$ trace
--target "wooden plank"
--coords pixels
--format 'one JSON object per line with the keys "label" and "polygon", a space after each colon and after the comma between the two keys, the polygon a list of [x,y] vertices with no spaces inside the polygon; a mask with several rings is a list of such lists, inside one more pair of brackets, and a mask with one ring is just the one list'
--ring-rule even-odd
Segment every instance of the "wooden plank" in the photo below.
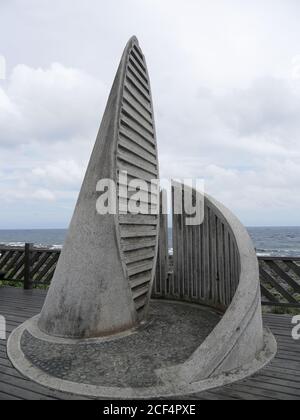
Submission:
{"label": "wooden plank", "polygon": [[[258,256],[258,260],[261,262],[266,261],[291,261],[291,257],[282,257],[278,256],[278,257],[273,256],[267,257]],[[300,262],[300,257],[293,257],[292,260],[295,261]]]}
{"label": "wooden plank", "polygon": [[42,266],[43,267],[46,262],[52,254],[48,254],[47,252],[42,252],[44,253],[41,253],[38,259],[35,264],[34,263],[32,267],[31,274],[31,275],[34,280],[37,273],[38,273]]}
{"label": "wooden plank", "polygon": [[282,367],[273,365],[273,363],[272,362],[269,366],[262,371],[262,374],[269,376],[277,375],[275,374],[282,375],[283,378],[293,378],[293,381],[300,381],[300,371],[286,369]]}
{"label": "wooden plank", "polygon": [[26,388],[18,387],[16,385],[8,383],[1,378],[0,385],[0,392],[8,393],[13,396],[16,397],[23,399],[30,400],[55,400],[56,398],[47,397],[41,394],[38,394],[27,389]]}
{"label": "wooden plank", "polygon": [[13,396],[3,392],[0,392],[0,400],[4,401],[17,400],[23,400],[23,399],[16,397]]}
{"label": "wooden plank", "polygon": [[35,276],[34,283],[36,284],[41,283],[45,280],[45,276],[47,276],[47,273],[52,269],[53,271],[53,266],[55,269],[58,259],[59,259],[59,255],[57,253],[56,255],[52,255],[51,258],[48,258],[43,269],[37,273],[36,278]]}
{"label": "wooden plank", "polygon": [[297,300],[273,278],[270,274],[266,272],[262,266],[260,266],[260,275],[263,279],[265,282],[270,284],[286,299],[288,303],[293,303],[298,304]]}
{"label": "wooden plank", "polygon": [[233,385],[231,389],[234,389],[235,395],[240,397],[240,399],[243,399],[243,392],[247,392],[252,397],[248,397],[248,399],[259,400],[273,399],[274,400],[294,400],[296,396],[286,394],[286,393],[279,392],[274,389],[266,389],[262,386],[258,384],[254,384],[248,381],[245,383],[240,382],[237,384]]}
{"label": "wooden plank", "polygon": [[281,269],[275,261],[265,261],[266,265],[271,268],[272,271],[274,272],[282,279],[296,292],[300,293],[300,285],[294,280],[286,273]]}
{"label": "wooden plank", "polygon": [[266,301],[262,302],[262,305],[265,306],[288,308],[300,308],[300,303],[287,303],[289,302],[283,303],[277,303],[267,302]]}
{"label": "wooden plank", "polygon": [[299,277],[300,280],[300,268],[296,263],[295,265],[295,260],[291,261],[288,260],[288,261],[283,260],[283,261],[289,268],[291,270]]}
{"label": "wooden plank", "polygon": [[[31,266],[30,271],[31,277],[33,280],[33,276],[32,269],[34,265],[39,258],[39,255],[40,257],[42,251],[34,249],[31,254]],[[17,274],[17,279],[20,280],[22,279],[24,282],[25,268],[25,254],[24,256],[24,264],[20,271]],[[48,253],[47,253],[47,255],[52,255]]]}
{"label": "wooden plank", "polygon": [[[194,396],[187,396],[187,399],[210,399],[214,400],[231,399],[278,399],[289,400],[300,399],[300,357],[299,343],[291,339],[291,316],[284,316],[268,314],[263,317],[275,333],[279,345],[278,355],[271,364],[253,377],[242,382]],[[8,360],[5,349],[5,342],[0,342],[0,399],[4,399],[6,395],[19,399],[44,399],[45,394],[50,398],[65,399],[72,398],[67,394],[53,392],[35,384],[34,392],[31,386],[31,382],[21,377]],[[16,326],[28,317],[29,313],[38,312],[42,306],[46,292],[38,290],[27,291],[11,288],[0,288],[0,305],[2,313],[9,309],[10,316],[9,325]],[[143,305],[143,299],[138,303]],[[36,309],[30,309],[33,304]]]}
{"label": "wooden plank", "polygon": [[24,268],[24,288],[25,290],[29,290],[32,289],[33,286],[31,276],[31,252],[32,244],[28,243],[26,244],[25,245]]}
{"label": "wooden plank", "polygon": [[5,266],[9,260],[14,254],[15,251],[11,249],[6,252],[6,253],[1,256],[0,266],[0,270],[2,270],[6,267]]}
{"label": "wooden plank", "polygon": [[217,391],[213,390],[214,391],[207,391],[200,393],[192,395],[194,396],[189,395],[181,397],[179,398],[182,400],[195,400],[200,401],[198,400],[215,401],[220,401],[224,400],[226,401],[230,400],[235,401],[239,399],[236,397],[231,396],[223,390],[224,391],[218,389]]}
{"label": "wooden plank", "polygon": [[288,395],[300,399],[300,388],[295,387],[295,384],[291,384],[290,382],[285,380],[281,380],[273,378],[270,381],[270,378],[260,376],[257,378],[253,378],[249,379],[249,383],[251,383],[258,387],[258,386],[265,390],[270,390],[268,391],[274,392],[275,391],[284,395]]}
{"label": "wooden plank", "polygon": [[[54,275],[54,273],[56,269],[57,261],[52,265],[52,266],[48,272],[47,273],[45,277],[38,283],[35,284],[44,285],[50,285],[51,282]],[[58,261],[58,258],[57,259]]]}
{"label": "wooden plank", "polygon": [[266,297],[270,302],[278,304],[279,302],[271,292],[261,283],[260,286],[261,288],[262,296]]}
{"label": "wooden plank", "polygon": [[10,272],[15,266],[17,262],[22,255],[22,253],[21,251],[17,251],[13,253],[13,254],[7,263],[7,264],[4,268],[5,275],[5,279],[10,279]]}
{"label": "wooden plank", "polygon": [[24,266],[25,260],[25,256],[23,252],[22,254],[21,252],[20,257],[12,269],[9,274],[9,278],[11,279],[15,279],[15,277],[20,270],[21,270],[22,266]]}

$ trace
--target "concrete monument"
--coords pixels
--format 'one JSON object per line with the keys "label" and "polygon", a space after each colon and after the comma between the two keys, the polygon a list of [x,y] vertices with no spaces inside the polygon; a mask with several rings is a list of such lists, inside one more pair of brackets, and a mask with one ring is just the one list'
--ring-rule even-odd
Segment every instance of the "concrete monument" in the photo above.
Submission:
{"label": "concrete monument", "polygon": [[[126,198],[126,186],[118,185],[118,205],[115,214],[99,214],[96,205],[100,193],[96,191],[99,180],[108,179],[112,180],[117,184],[121,172],[126,172],[129,180],[133,178],[145,181],[147,185],[152,180],[158,178],[158,167],[155,128],[149,78],[144,56],[135,37],[128,42],[123,54],[108,101],[97,139],[86,174],[65,243],[39,322],[39,328],[47,334],[63,337],[81,338],[96,337],[120,332],[137,326],[146,316],[155,269],[157,248],[158,228],[158,214],[122,214],[122,204],[127,204],[130,194]],[[147,203],[150,197],[145,191],[144,198]]]}
{"label": "concrete monument", "polygon": [[[231,212],[208,195],[202,195],[204,214],[202,223],[191,227],[187,222],[187,213],[178,214],[173,206],[173,272],[168,271],[167,216],[159,214],[158,167],[156,137],[149,77],[145,60],[137,40],[134,36],[127,44],[113,84],[99,132],[59,262],[41,314],[27,321],[12,333],[8,341],[8,354],[15,367],[25,376],[47,387],[76,394],[97,397],[131,398],[166,397],[196,393],[242,379],[254,373],[266,365],[276,353],[276,343],[271,333],[263,329],[258,264],[254,248],[246,230]],[[173,188],[173,204],[176,192],[184,204],[183,185],[176,183]],[[200,193],[191,188],[190,197],[197,197]],[[158,240],[160,250],[157,270]]]}

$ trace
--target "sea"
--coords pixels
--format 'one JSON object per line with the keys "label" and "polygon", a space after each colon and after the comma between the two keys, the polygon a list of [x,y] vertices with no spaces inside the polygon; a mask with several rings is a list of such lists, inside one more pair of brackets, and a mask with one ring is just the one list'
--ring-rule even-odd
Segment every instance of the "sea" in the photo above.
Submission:
{"label": "sea", "polygon": [[[252,239],[258,256],[285,256],[300,257],[300,227],[250,227],[247,228]],[[61,249],[65,240],[67,229],[36,229],[34,230],[0,230],[0,245],[18,246],[22,246],[26,243],[32,243],[37,247],[46,247],[52,249]],[[169,239],[170,253],[172,253],[172,229],[169,227]]]}

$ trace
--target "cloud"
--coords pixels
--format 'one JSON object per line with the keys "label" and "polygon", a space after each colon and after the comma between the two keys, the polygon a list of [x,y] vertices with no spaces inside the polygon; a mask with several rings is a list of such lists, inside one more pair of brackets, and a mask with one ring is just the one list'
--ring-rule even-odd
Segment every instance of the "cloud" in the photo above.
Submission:
{"label": "cloud", "polygon": [[33,141],[40,142],[52,142],[65,141],[71,138],[79,138],[91,133],[99,119],[100,112],[103,108],[105,87],[102,82],[77,69],[67,68],[58,63],[54,63],[47,69],[39,68],[35,69],[24,65],[18,65],[14,68],[5,88],[0,90],[0,108],[1,112],[0,123],[1,136],[0,141],[0,146],[11,147]]}
{"label": "cloud", "polygon": [[38,189],[32,193],[31,197],[28,198],[33,198],[39,200],[51,201],[55,201],[55,195],[51,191],[44,189]]}
{"label": "cloud", "polygon": [[[0,82],[0,192],[3,199],[9,201],[5,215],[1,219],[2,227],[14,226],[18,217],[15,212],[16,204],[28,203],[27,216],[21,215],[29,227],[37,218],[45,226],[65,223],[69,220],[96,135],[114,74],[125,42],[134,32],[138,35],[148,63],[152,84],[158,138],[161,177],[196,177],[205,179],[207,191],[234,210],[245,224],[299,224],[300,118],[300,80],[295,75],[295,57],[299,56],[299,4],[292,0],[273,0],[245,2],[240,0],[215,1],[191,0],[184,2],[180,0],[132,0],[107,3],[91,0],[88,5],[78,0],[66,0],[62,2],[28,0],[25,5],[16,0],[1,3],[1,52],[7,61],[7,79]],[[30,203],[36,212],[33,218]]]}
{"label": "cloud", "polygon": [[39,201],[48,202],[52,202],[56,201],[56,197],[54,192],[43,188],[31,188],[33,187],[24,183],[16,186],[14,190],[13,186],[9,187],[11,188],[6,188],[1,185],[0,188],[0,192],[3,199],[2,204],[6,204],[9,203],[13,204],[18,203],[19,206],[23,202],[29,202],[33,205]]}
{"label": "cloud", "polygon": [[12,71],[9,78],[0,89],[0,192],[4,205],[16,206],[28,204],[35,207],[37,213],[41,203],[56,203],[58,209],[62,205],[72,209],[81,183],[92,146],[96,136],[107,93],[107,89],[100,80],[95,79],[82,70],[71,68],[56,63],[45,69],[37,69],[24,65],[17,65]]}
{"label": "cloud", "polygon": [[[300,173],[300,144],[298,140],[300,121],[296,112],[300,104],[300,93],[285,80],[272,77],[266,77],[256,80],[247,88],[226,89],[220,93],[198,84],[195,89],[178,86],[175,93],[165,90],[159,99],[157,116],[158,138],[160,149],[161,177],[183,177],[204,178],[207,190],[242,216],[251,210],[263,214],[266,208],[283,211],[291,207],[300,205],[300,190],[298,181]],[[26,200],[62,203],[66,201],[73,205],[83,177],[86,165],[100,121],[99,109],[103,109],[107,92],[99,81],[75,69],[67,69],[60,65],[56,64],[45,70],[18,66],[13,72],[5,92],[0,97],[0,105],[2,109],[0,147],[3,165],[9,170],[3,176],[0,188],[3,197],[10,202]],[[8,158],[12,163],[14,155],[18,155],[18,162],[7,165]],[[183,101],[173,102],[173,94],[180,96]],[[251,217],[245,216],[246,222],[251,223]]]}
{"label": "cloud", "polygon": [[46,184],[68,187],[77,188],[84,175],[84,167],[78,163],[73,160],[60,160],[49,164],[44,167],[37,167],[32,169],[32,176],[42,182]]}
{"label": "cloud", "polygon": [[[294,213],[293,219],[284,221],[286,213],[300,207],[300,121],[297,113],[300,108],[300,93],[287,80],[266,77],[256,80],[247,88],[227,89],[221,93],[201,88],[194,92],[188,91],[186,100],[182,103],[169,107],[170,115],[163,117],[163,126],[160,134],[173,140],[163,144],[161,148],[161,175],[168,177],[190,177],[203,178],[208,192],[216,197],[239,215],[246,224],[275,223],[280,218],[282,224],[290,223],[299,224],[297,213]],[[159,105],[166,110],[168,99],[164,97],[165,102]]]}

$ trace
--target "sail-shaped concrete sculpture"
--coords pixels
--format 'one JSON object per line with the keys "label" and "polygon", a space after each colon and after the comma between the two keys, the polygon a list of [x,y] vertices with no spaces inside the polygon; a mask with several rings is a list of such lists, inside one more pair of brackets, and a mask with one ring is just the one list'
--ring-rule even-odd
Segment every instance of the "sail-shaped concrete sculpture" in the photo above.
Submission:
{"label": "sail-shaped concrete sculpture", "polygon": [[[159,207],[157,185],[151,181],[158,179],[158,168],[155,129],[149,79],[145,60],[135,37],[127,45],[117,73],[64,247],[41,314],[28,320],[14,331],[9,338],[7,347],[10,360],[24,376],[48,387],[81,395],[111,398],[151,398],[192,394],[240,380],[256,372],[267,364],[276,353],[276,343],[271,333],[263,329],[258,265],[254,247],[246,230],[231,212],[208,195],[202,196],[203,220],[191,225],[189,211],[202,193],[193,189],[185,196],[186,187],[176,182],[172,188],[173,228],[173,272],[167,269],[169,260],[167,215],[157,213]],[[104,179],[118,182],[116,214],[105,214],[99,203],[99,181]],[[149,305],[156,264],[159,223],[160,227],[160,261],[165,267],[157,270],[151,301]],[[124,173],[129,180],[142,181],[141,194],[136,194],[133,183],[127,191]],[[143,203],[141,213],[124,210],[129,201],[136,208]],[[182,211],[178,214],[178,204],[182,204]],[[144,328],[134,328],[142,324]],[[151,183],[152,191],[147,190]]]}
{"label": "sail-shaped concrete sculpture", "polygon": [[[61,337],[78,338],[98,337],[123,331],[133,327],[143,320],[146,314],[156,262],[158,227],[158,216],[154,214],[127,215],[119,213],[119,205],[116,214],[100,215],[95,206],[100,195],[96,190],[98,180],[109,179],[117,183],[120,171],[128,173],[128,180],[135,178],[147,183],[158,178],[158,168],[155,130],[149,77],[144,56],[135,37],[128,42],[123,54],[108,101],[97,139],[88,167],[63,250],[43,309],[39,321],[39,328],[47,334]],[[127,200],[120,187],[118,198],[120,204]],[[155,190],[152,196],[145,194],[146,201],[155,196]]]}

